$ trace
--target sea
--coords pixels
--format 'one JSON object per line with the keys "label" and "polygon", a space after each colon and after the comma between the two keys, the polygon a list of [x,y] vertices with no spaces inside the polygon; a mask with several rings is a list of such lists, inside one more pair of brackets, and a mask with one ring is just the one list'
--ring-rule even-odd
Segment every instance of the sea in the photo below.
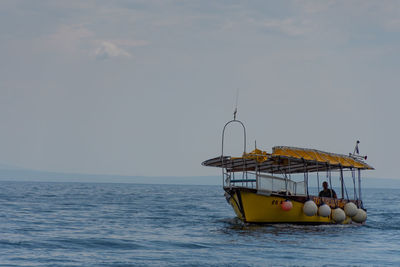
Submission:
{"label": "sea", "polygon": [[246,224],[237,219],[224,197],[221,186],[124,184],[106,183],[10,182],[0,181],[0,266],[400,266],[400,189],[363,189],[364,204],[368,211],[368,220],[364,226],[351,225],[341,226],[336,225],[306,226],[285,224],[263,225]]}

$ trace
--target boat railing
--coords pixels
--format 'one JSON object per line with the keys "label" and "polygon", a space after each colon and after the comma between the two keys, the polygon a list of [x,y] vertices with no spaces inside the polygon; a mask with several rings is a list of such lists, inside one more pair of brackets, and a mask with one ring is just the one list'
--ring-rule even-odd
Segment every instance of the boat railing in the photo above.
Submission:
{"label": "boat railing", "polygon": [[292,180],[270,175],[258,174],[254,172],[239,173],[233,173],[225,172],[224,178],[224,186],[231,187],[239,187],[255,189],[260,192],[264,194],[270,194],[273,192],[286,192],[292,195],[306,195],[305,185],[304,181],[297,182]]}
{"label": "boat railing", "polygon": [[304,195],[306,194],[305,185],[304,181],[301,181],[297,182],[292,180],[270,175],[258,175],[257,180],[257,190],[264,193],[281,192],[287,192],[288,194],[295,195]]}
{"label": "boat railing", "polygon": [[229,187],[241,187],[255,189],[257,188],[257,177],[255,173],[247,172],[236,173],[232,172],[224,172],[224,186]]}

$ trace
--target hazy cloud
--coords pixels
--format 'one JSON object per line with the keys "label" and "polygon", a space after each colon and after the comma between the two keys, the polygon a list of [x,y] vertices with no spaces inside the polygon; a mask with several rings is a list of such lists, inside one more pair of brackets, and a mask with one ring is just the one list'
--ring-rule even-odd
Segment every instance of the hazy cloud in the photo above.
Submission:
{"label": "hazy cloud", "polygon": [[277,20],[268,20],[258,23],[266,29],[274,30],[275,31],[291,36],[298,36],[303,35],[310,32],[314,29],[314,26],[310,21],[306,20],[300,20],[292,18],[287,18],[289,19]]}
{"label": "hazy cloud", "polygon": [[45,49],[49,46],[54,49],[62,50],[63,52],[67,51],[71,52],[75,52],[81,46],[83,42],[89,42],[94,37],[94,33],[81,25],[60,25],[56,32],[47,36],[48,37],[38,39],[39,42],[43,42],[46,44]]}
{"label": "hazy cloud", "polygon": [[111,42],[119,46],[134,47],[146,46],[149,45],[149,42],[144,40],[130,40],[114,39],[116,40],[112,40]]}
{"label": "hazy cloud", "polygon": [[393,19],[386,21],[385,25],[385,29],[388,31],[393,32],[400,32],[400,19]]}
{"label": "hazy cloud", "polygon": [[297,8],[301,9],[306,13],[310,14],[319,13],[325,11],[331,7],[334,6],[337,1],[335,0],[326,0],[322,1],[316,0],[312,1],[308,0],[295,0],[294,3],[295,4]]}
{"label": "hazy cloud", "polygon": [[[98,40],[95,33],[81,25],[61,25],[55,33],[51,34],[44,38],[36,40],[40,44],[37,46],[45,49],[48,47],[59,50],[64,53],[66,52],[73,53],[92,51],[96,59],[105,59],[114,57],[127,58],[131,58],[132,54],[128,52],[129,48],[135,47],[146,46],[150,42],[143,40],[116,39],[110,40]],[[46,45],[42,45],[43,41]]]}
{"label": "hazy cloud", "polygon": [[130,53],[114,44],[114,43],[107,41],[105,41],[100,44],[100,46],[95,50],[94,54],[97,60],[104,60],[110,58],[116,57],[127,58],[131,58],[132,56]]}

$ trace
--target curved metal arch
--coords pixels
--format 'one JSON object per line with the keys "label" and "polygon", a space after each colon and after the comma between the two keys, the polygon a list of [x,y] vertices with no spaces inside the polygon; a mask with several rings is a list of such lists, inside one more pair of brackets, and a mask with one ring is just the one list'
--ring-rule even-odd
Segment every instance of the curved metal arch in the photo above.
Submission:
{"label": "curved metal arch", "polygon": [[222,135],[222,143],[221,158],[223,158],[224,154],[224,143],[225,131],[227,126],[232,123],[238,123],[242,126],[243,130],[243,134],[244,140],[243,138],[244,146],[244,153],[246,153],[246,129],[244,125],[241,121],[234,119],[235,120],[228,121],[223,128]]}

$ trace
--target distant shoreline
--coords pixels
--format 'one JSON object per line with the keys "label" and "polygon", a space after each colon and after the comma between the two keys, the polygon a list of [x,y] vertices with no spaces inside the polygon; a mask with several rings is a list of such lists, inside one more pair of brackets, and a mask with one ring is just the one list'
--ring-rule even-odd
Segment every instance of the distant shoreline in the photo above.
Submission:
{"label": "distant shoreline", "polygon": [[[221,185],[221,176],[197,176],[181,177],[165,176],[157,177],[135,176],[111,175],[90,174],[68,173],[51,172],[19,169],[14,170],[6,169],[0,169],[0,181],[15,181],[38,182],[69,182],[102,183],[121,183],[144,184],[171,184],[194,185]],[[364,188],[393,188],[400,189],[400,179],[376,178],[362,178],[362,184]]]}

